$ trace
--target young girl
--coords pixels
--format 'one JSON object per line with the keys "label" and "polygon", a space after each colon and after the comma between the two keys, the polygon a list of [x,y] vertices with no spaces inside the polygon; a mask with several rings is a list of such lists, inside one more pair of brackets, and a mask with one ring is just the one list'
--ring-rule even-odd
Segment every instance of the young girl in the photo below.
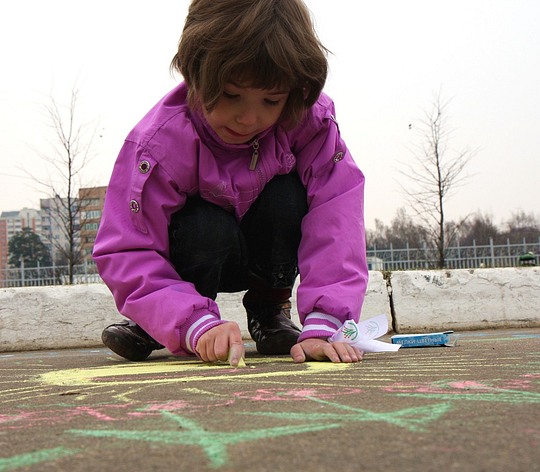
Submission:
{"label": "young girl", "polygon": [[[301,0],[192,0],[178,49],[170,67],[179,71],[185,80],[153,107],[128,136],[116,162],[108,190],[102,220],[93,253],[100,275],[113,293],[119,311],[130,320],[106,327],[102,336],[105,345],[124,358],[143,361],[153,350],[166,347],[175,355],[195,354],[205,362],[229,359],[234,367],[245,353],[238,324],[221,319],[215,300],[218,292],[247,291],[243,299],[249,330],[261,354],[290,354],[295,362],[310,360],[358,362],[363,353],[345,343],[330,343],[326,340],[348,319],[358,321],[367,283],[363,213],[363,177],[340,136],[332,101],[321,92],[327,76],[326,50],[317,39],[309,12]],[[299,273],[300,281],[297,292],[298,311],[303,327],[301,331],[290,319],[290,292]]]}

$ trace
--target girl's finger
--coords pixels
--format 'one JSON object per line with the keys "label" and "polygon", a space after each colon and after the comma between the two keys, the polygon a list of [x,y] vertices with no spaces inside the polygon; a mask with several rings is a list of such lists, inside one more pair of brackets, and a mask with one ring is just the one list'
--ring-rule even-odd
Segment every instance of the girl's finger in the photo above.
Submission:
{"label": "girl's finger", "polygon": [[332,344],[326,342],[323,346],[323,351],[325,356],[331,361],[335,363],[339,363],[342,361],[342,357]]}
{"label": "girl's finger", "polygon": [[208,361],[208,357],[206,353],[206,343],[199,341],[197,344],[196,350],[196,354],[200,357],[200,359],[206,362]]}
{"label": "girl's finger", "polygon": [[294,363],[302,363],[306,361],[306,356],[301,344],[296,344],[290,349],[290,354],[293,359]]}
{"label": "girl's finger", "polygon": [[243,360],[245,355],[245,351],[243,343],[237,342],[233,342],[230,347],[228,356],[228,360],[232,368],[233,367],[237,367]]}

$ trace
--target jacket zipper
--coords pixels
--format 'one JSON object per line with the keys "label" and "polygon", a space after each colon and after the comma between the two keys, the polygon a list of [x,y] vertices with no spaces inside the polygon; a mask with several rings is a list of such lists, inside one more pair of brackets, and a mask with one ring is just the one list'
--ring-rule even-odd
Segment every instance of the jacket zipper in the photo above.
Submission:
{"label": "jacket zipper", "polygon": [[254,139],[252,143],[253,152],[249,168],[249,170],[253,171],[256,169],[258,161],[259,153],[259,144],[258,139]]}

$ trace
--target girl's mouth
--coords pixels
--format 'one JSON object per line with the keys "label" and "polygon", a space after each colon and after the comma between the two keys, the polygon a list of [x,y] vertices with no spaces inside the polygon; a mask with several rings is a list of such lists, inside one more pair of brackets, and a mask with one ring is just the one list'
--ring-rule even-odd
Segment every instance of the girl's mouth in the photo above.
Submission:
{"label": "girl's mouth", "polygon": [[252,134],[254,133],[242,134],[237,132],[227,127],[226,126],[226,131],[231,135],[237,138],[243,138],[247,139],[254,135]]}

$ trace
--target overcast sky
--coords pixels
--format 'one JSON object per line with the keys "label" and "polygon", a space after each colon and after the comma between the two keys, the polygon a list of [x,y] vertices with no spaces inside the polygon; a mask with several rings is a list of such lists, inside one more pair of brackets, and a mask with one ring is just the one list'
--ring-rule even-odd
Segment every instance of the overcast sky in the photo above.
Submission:
{"label": "overcast sky", "polygon": [[[366,177],[366,225],[373,229],[375,217],[389,223],[398,208],[406,205],[398,183],[400,164],[412,160],[411,148],[420,142],[417,133],[424,110],[431,108],[434,94],[441,90],[443,97],[451,100],[448,109],[449,128],[454,129],[448,152],[477,148],[476,156],[466,169],[471,179],[447,201],[447,214],[452,220],[478,210],[500,223],[518,209],[540,216],[540,2],[536,0],[307,0],[323,43],[334,53],[330,57],[331,73],[325,90],[334,99],[341,133]],[[1,28],[0,121],[1,132],[0,211],[39,208],[39,199],[48,196],[25,172],[44,179],[49,171],[39,155],[47,153],[54,138],[42,109],[52,95],[60,103],[67,103],[74,83],[80,88],[80,104],[77,110],[89,125],[100,124],[93,148],[95,156],[85,172],[86,185],[106,185],[117,154],[127,133],[153,104],[179,81],[169,74],[169,63],[174,53],[188,7],[189,0],[123,1],[39,0],[7,0],[0,7]]]}

